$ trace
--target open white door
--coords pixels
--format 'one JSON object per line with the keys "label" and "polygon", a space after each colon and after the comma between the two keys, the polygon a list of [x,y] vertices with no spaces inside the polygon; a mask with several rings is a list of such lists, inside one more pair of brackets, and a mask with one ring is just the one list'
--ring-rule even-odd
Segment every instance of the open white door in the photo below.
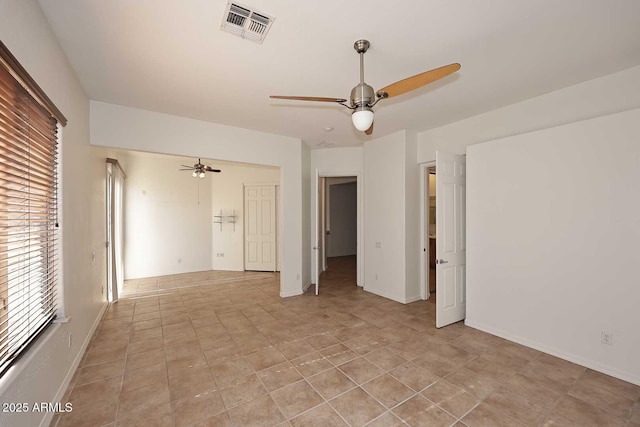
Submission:
{"label": "open white door", "polygon": [[314,225],[315,227],[315,237],[313,249],[314,271],[313,283],[315,284],[315,294],[319,295],[319,280],[321,265],[320,237],[321,227],[320,200],[320,180],[317,168],[315,171],[314,199],[315,197],[316,214],[315,216],[316,220]]}
{"label": "open white door", "polygon": [[436,327],[442,327],[459,321],[465,318],[466,312],[466,239],[465,233],[466,165],[465,156],[437,151],[436,156],[436,267]]}

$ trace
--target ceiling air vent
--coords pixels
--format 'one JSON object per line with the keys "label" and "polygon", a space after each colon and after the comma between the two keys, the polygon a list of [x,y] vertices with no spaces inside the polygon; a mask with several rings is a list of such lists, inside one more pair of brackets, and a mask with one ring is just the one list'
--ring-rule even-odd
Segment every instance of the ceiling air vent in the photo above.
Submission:
{"label": "ceiling air vent", "polygon": [[271,17],[245,6],[240,5],[236,3],[229,2],[225,11],[221,27],[222,30],[262,44],[275,18]]}

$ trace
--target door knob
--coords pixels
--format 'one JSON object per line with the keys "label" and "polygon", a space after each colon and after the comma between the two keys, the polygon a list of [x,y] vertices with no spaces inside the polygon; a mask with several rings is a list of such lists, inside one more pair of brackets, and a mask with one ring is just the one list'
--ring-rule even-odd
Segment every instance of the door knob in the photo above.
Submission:
{"label": "door knob", "polygon": [[445,264],[449,262],[442,259],[438,259],[440,260],[436,260],[436,264]]}

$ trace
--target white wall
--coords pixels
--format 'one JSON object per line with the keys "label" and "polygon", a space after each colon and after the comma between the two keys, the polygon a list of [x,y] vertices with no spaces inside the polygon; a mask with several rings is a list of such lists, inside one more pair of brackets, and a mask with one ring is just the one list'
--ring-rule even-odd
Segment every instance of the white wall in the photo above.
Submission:
{"label": "white wall", "polygon": [[192,165],[198,159],[130,152],[127,156],[126,168],[127,178],[125,182],[125,219],[124,266],[126,279],[140,278],[209,270],[211,266],[212,251],[210,238],[212,229],[211,190],[213,181],[218,179],[218,174],[208,173],[204,179],[193,178],[190,172],[179,170],[182,164]]}
{"label": "white wall", "polygon": [[403,231],[405,238],[405,295],[404,302],[408,303],[414,301],[421,299],[421,288],[423,288],[420,279],[420,260],[423,255],[421,247],[422,241],[420,234],[421,225],[420,210],[421,212],[420,201],[420,182],[421,176],[420,171],[420,167],[416,161],[417,151],[417,134],[406,130],[404,151],[405,159],[405,186],[404,190],[405,204],[405,227]]}
{"label": "white wall", "polygon": [[[233,224],[213,224],[212,233],[212,257],[210,262],[213,270],[223,270],[240,271],[244,270],[244,184],[280,184],[280,172],[278,168],[255,165],[226,163],[218,164],[214,162],[214,167],[219,168],[222,172],[213,176],[211,191],[212,215],[219,215],[221,208],[225,215],[230,214],[235,208],[236,214],[235,232]],[[282,213],[278,211],[276,215],[280,216]],[[218,254],[225,254],[219,257]]]}
{"label": "white wall", "polygon": [[371,140],[364,145],[364,210],[366,214],[364,228],[364,245],[365,267],[364,286],[367,291],[401,302],[405,301],[406,293],[405,282],[406,278],[405,261],[405,182],[406,178],[405,157],[405,132],[401,131],[391,135]]}
{"label": "white wall", "polygon": [[[628,111],[472,146],[467,149],[467,261],[468,273],[467,296],[467,324],[562,357],[640,385],[640,322],[638,274],[638,242],[640,238],[640,202],[637,195],[640,175],[640,109]],[[613,333],[613,346],[601,344],[601,331]]]}
{"label": "white wall", "polygon": [[401,131],[388,136],[368,141],[364,148],[365,236],[364,240],[366,269],[365,276],[365,289],[382,296],[404,303],[415,301],[421,298],[420,271],[421,242],[420,233],[420,167],[416,161],[417,145],[417,134],[409,131]]}
{"label": "white wall", "polygon": [[302,144],[300,156],[301,164],[299,180],[302,186],[302,205],[305,209],[302,215],[302,231],[299,244],[300,252],[303,260],[302,271],[303,284],[305,290],[311,283],[311,265],[312,241],[310,233],[311,227],[310,211],[306,209],[311,206],[312,193],[311,190],[312,177],[311,170],[311,153],[309,148],[306,144]]}
{"label": "white wall", "polygon": [[[458,153],[472,152],[476,147],[471,145],[510,136],[504,141],[516,141],[515,134],[527,138],[533,131],[571,123],[582,120],[595,118],[640,107],[640,66],[582,83],[474,117],[420,133],[418,137],[418,163],[433,161],[437,149]],[[632,381],[627,368],[628,363],[614,364],[609,360],[597,367],[592,364],[594,354],[584,350],[565,352],[566,348],[562,347],[556,351],[558,355]],[[485,328],[474,320],[491,314],[494,307],[476,306],[473,297],[467,304],[468,313],[467,324],[493,333],[502,334],[504,329],[510,330],[508,321]],[[555,343],[539,341],[537,333],[530,336],[518,335],[510,338],[553,352]],[[615,346],[601,351],[611,351],[615,348],[616,358],[633,360],[638,358],[637,352],[625,352]],[[532,290],[511,287],[512,299],[525,300]],[[577,158],[594,156],[589,147],[577,144],[574,154]],[[467,191],[470,200],[479,196],[473,193],[477,187],[469,177]],[[540,282],[535,287],[537,293],[554,293],[553,289]],[[576,326],[575,334],[582,336],[588,335],[592,339],[592,331],[585,327]],[[493,215],[501,218],[505,203],[493,205]],[[558,199],[562,197],[553,187],[548,187],[546,198],[554,197]],[[472,284],[474,280],[472,267],[468,272],[468,292],[473,294]],[[547,152],[544,164],[553,160],[554,149]],[[536,261],[528,259],[519,259],[519,263],[526,266]],[[549,233],[539,237],[549,242]],[[598,154],[604,153],[605,146],[599,146]],[[492,245],[500,245],[503,240],[496,240]],[[550,308],[557,310],[555,303],[551,301]],[[563,314],[558,324],[569,316]],[[480,166],[477,160],[473,160],[476,168]],[[585,246],[585,253],[593,247]],[[596,331],[598,344],[600,331]],[[606,288],[602,285],[602,296]],[[473,247],[479,250],[476,242]],[[580,305],[574,302],[571,307]],[[635,370],[631,375],[638,376]],[[515,187],[519,182],[512,182]],[[470,257],[473,263],[473,252]]]}
{"label": "white wall", "polygon": [[[69,120],[62,133],[61,166],[62,211],[61,217],[63,281],[64,287],[63,303],[67,315],[72,317],[70,323],[51,327],[13,368],[0,379],[0,402],[55,402],[60,400],[72,373],[84,350],[83,346],[106,301],[101,291],[106,283],[105,220],[106,157],[115,154],[89,145],[89,101],[58,44],[36,0],[0,0],[0,38]],[[13,427],[46,425],[52,414],[35,413],[12,413],[0,412],[0,425]],[[73,336],[72,345],[68,348],[68,334]],[[95,262],[90,261],[92,252],[96,253]]]}
{"label": "white wall", "polygon": [[435,151],[439,149],[464,155],[466,146],[473,144],[551,127],[640,107],[640,65],[623,71],[578,84],[492,111],[418,134],[418,149],[417,162],[422,163],[435,160]]}
{"label": "white wall", "polygon": [[[242,271],[244,267],[244,221],[243,210],[244,184],[256,184],[261,183],[280,184],[280,170],[274,167],[202,159],[203,163],[222,170],[222,173],[208,173],[204,179],[193,178],[190,173],[178,170],[182,164],[192,165],[198,158],[173,156],[129,151],[124,162],[127,174],[125,198],[125,275],[126,279],[210,270],[223,270]],[[228,215],[235,209],[236,215],[235,232],[232,224],[213,224],[213,215],[218,215],[221,208]]]}
{"label": "white wall", "polygon": [[363,171],[363,147],[350,147],[346,148],[340,148],[313,150],[311,152],[311,170],[318,169],[321,175],[326,176],[345,176],[354,175],[358,172]]}
{"label": "white wall", "polygon": [[[358,229],[357,278],[357,284],[362,287],[364,278],[364,245],[363,241],[364,223],[364,177],[363,173],[364,169],[363,147],[351,147],[347,148],[341,148],[314,150],[310,151],[310,174],[314,175],[316,170],[322,176],[330,177],[333,176],[358,176],[358,187],[357,191],[358,195],[357,219],[360,225]],[[315,242],[315,229],[317,210],[315,197],[310,197],[310,223],[315,225],[309,228],[309,242]],[[310,178],[310,195],[313,196],[315,191],[315,180]],[[315,269],[314,263],[311,263],[310,275],[314,275]]]}
{"label": "white wall", "polygon": [[308,198],[308,187],[303,189],[304,176],[303,165],[305,148],[299,139],[286,137],[175,116],[99,102],[91,101],[91,141],[93,145],[232,161],[274,166],[279,166],[281,171],[281,188],[283,220],[283,250],[281,280],[281,296],[298,295],[309,282],[310,249],[308,244],[304,247],[305,242],[309,243],[308,228],[303,229],[303,221],[307,222],[309,215],[309,203],[303,204]]}

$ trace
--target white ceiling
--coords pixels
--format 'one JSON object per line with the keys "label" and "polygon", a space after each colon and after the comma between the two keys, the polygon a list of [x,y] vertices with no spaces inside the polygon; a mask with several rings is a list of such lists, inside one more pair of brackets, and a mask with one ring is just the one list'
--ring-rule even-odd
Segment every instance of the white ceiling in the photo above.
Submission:
{"label": "white ceiling", "polygon": [[[263,44],[258,44],[219,30],[226,2],[221,0],[39,0],[44,11],[90,99],[300,138],[313,147],[361,145],[364,141],[403,129],[422,131],[640,64],[640,0],[407,0],[403,1],[363,0],[244,0],[237,2],[277,18]],[[377,104],[374,134],[369,138],[352,128],[349,110],[336,104],[270,100],[268,95],[298,95],[349,98],[350,90],[359,82],[358,57],[352,47],[354,40],[367,38],[372,46],[365,56],[365,79],[375,90],[408,76],[454,62],[462,63],[461,71],[427,87]]]}

